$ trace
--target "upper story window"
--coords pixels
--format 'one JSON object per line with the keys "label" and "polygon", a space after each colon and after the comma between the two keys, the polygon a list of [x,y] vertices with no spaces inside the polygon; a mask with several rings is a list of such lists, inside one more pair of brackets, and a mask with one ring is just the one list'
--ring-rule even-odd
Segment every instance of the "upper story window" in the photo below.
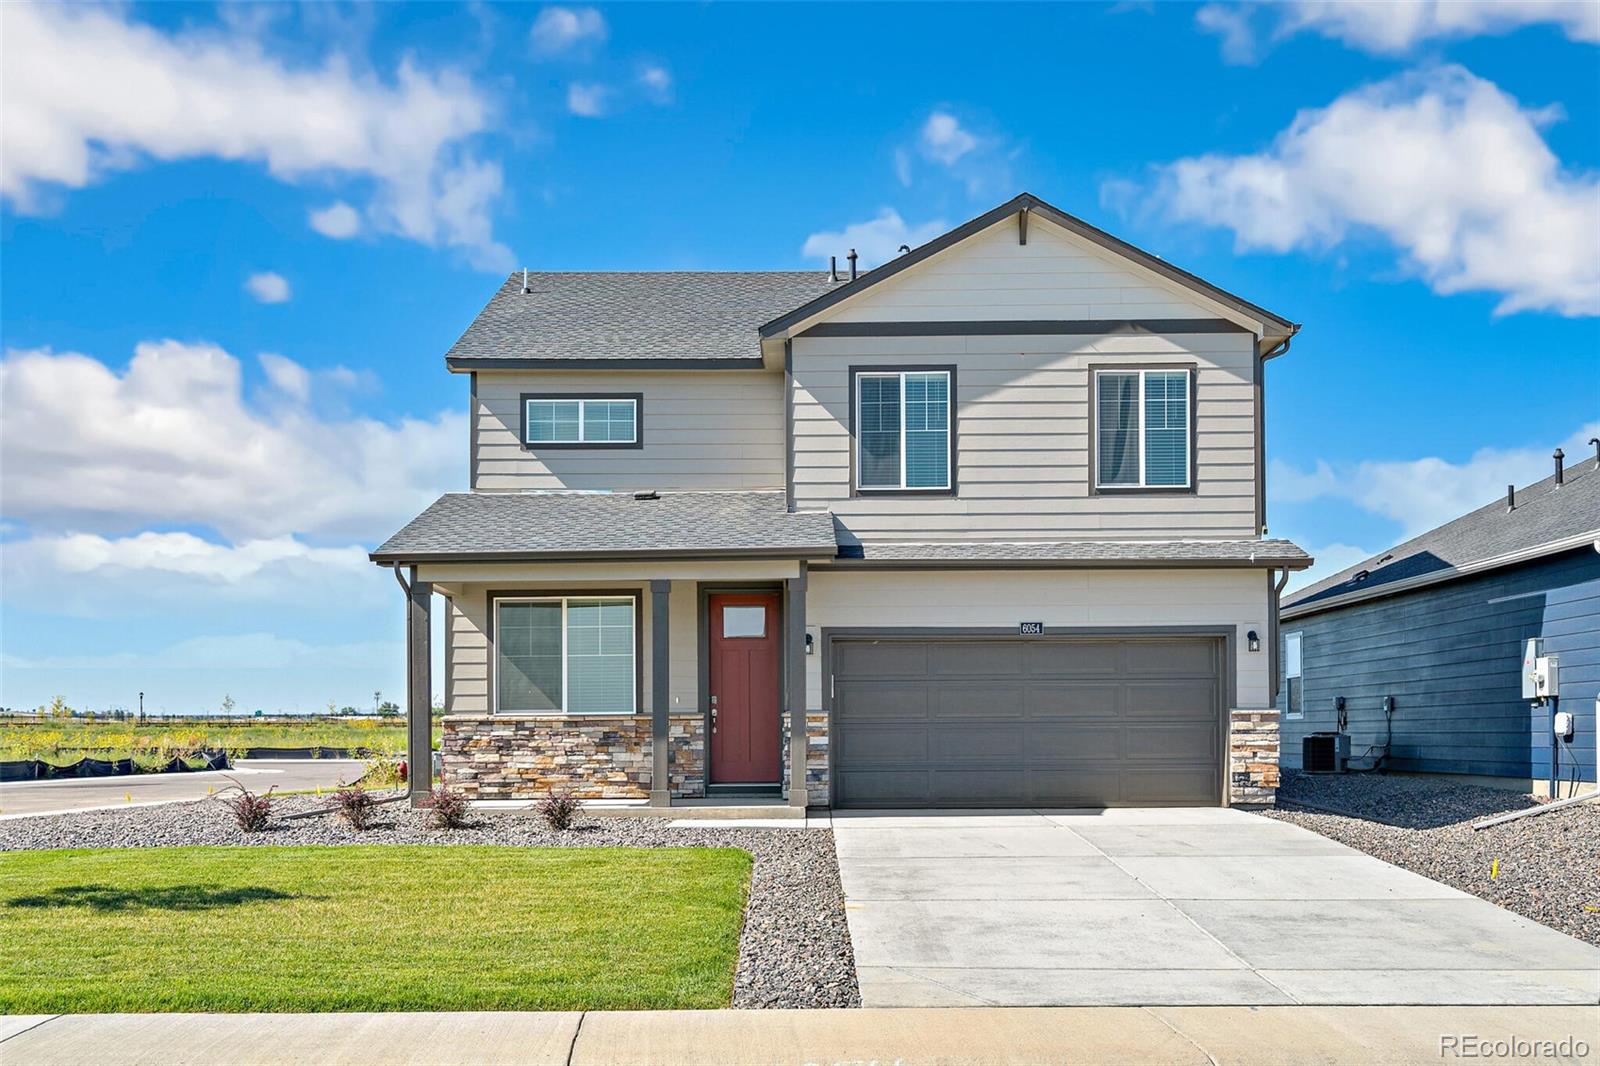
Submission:
{"label": "upper story window", "polygon": [[856,489],[863,491],[904,491],[953,492],[952,468],[953,464],[951,396],[953,373],[949,368],[899,371],[854,370]]}
{"label": "upper story window", "polygon": [[641,394],[569,395],[543,395],[525,394],[521,397],[523,409],[523,444],[547,447],[640,447],[642,439],[640,428],[642,398]]}
{"label": "upper story window", "polygon": [[1150,369],[1146,370],[1104,370],[1095,372],[1096,487],[1106,489],[1188,489],[1192,487],[1192,390],[1189,370]]}

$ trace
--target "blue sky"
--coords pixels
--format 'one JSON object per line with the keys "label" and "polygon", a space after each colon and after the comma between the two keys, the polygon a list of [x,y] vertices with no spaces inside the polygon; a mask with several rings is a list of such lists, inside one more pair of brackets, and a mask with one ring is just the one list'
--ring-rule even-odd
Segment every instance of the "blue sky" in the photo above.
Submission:
{"label": "blue sky", "polygon": [[508,269],[815,267],[849,242],[876,256],[954,225],[1025,189],[1306,326],[1269,374],[1270,525],[1337,568],[1547,473],[1555,444],[1577,458],[1600,427],[1600,11],[1580,4],[1069,4],[1065,6],[511,5],[5,7],[4,19],[0,449],[0,705],[33,706],[58,693],[81,705],[213,709],[227,693],[247,707],[315,709],[401,692],[400,592],[363,554],[440,491],[464,488],[466,382],[443,372],[441,355]]}

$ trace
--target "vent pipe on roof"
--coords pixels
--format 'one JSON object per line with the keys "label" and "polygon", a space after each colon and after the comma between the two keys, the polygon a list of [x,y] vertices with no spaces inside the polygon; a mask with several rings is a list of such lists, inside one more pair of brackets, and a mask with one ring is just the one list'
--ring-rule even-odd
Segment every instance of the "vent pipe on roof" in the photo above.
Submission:
{"label": "vent pipe on roof", "polygon": [[1516,506],[1515,495],[1515,484],[1508,484],[1507,489],[1507,512],[1515,511]]}
{"label": "vent pipe on roof", "polygon": [[1563,466],[1564,452],[1558,447],[1553,454],[1555,486],[1558,488],[1564,484],[1564,471]]}
{"label": "vent pipe on roof", "polygon": [[522,294],[529,294],[531,291],[529,281],[529,270],[525,267],[522,272],[523,276],[522,281]]}
{"label": "vent pipe on roof", "polygon": [[1588,442],[1590,444],[1595,446],[1596,452],[1596,459],[1597,465],[1600,465],[1600,437],[1591,437]]}
{"label": "vent pipe on roof", "polygon": [[850,280],[853,281],[857,279],[857,254],[856,250],[852,248],[849,252],[847,257],[850,269]]}
{"label": "vent pipe on roof", "polygon": [[830,256],[829,279],[830,283],[835,283],[839,280],[837,268],[837,256]]}

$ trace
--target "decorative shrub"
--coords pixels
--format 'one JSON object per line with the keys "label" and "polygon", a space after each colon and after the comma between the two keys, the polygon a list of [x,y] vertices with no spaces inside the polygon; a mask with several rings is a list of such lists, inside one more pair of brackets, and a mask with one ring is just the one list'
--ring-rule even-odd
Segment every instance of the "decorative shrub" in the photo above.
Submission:
{"label": "decorative shrub", "polygon": [[570,828],[576,815],[581,807],[581,801],[569,792],[563,790],[551,792],[538,802],[536,811],[552,829],[563,831]]}
{"label": "decorative shrub", "polygon": [[276,784],[262,794],[255,794],[235,780],[233,787],[215,796],[229,811],[239,828],[246,832],[257,832],[265,829],[268,824],[273,803],[272,793],[276,790]]}
{"label": "decorative shrub", "polygon": [[436,828],[451,829],[465,828],[469,801],[466,793],[441,784],[432,789],[428,806],[432,813],[432,823]]}
{"label": "decorative shrub", "polygon": [[340,789],[334,796],[340,813],[353,829],[360,831],[369,828],[374,813],[376,804],[370,792],[365,789],[352,785]]}

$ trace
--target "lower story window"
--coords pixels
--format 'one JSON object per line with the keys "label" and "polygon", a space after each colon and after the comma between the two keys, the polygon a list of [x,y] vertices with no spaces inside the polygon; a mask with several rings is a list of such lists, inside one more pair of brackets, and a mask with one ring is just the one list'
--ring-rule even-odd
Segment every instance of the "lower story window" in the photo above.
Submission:
{"label": "lower story window", "polygon": [[570,714],[630,714],[636,712],[635,603],[633,597],[528,597],[495,600],[495,709],[500,712],[558,712]]}
{"label": "lower story window", "polygon": [[1284,679],[1285,701],[1284,710],[1286,717],[1299,718],[1303,715],[1302,641],[1304,636],[1299,632],[1285,634],[1282,670]]}

